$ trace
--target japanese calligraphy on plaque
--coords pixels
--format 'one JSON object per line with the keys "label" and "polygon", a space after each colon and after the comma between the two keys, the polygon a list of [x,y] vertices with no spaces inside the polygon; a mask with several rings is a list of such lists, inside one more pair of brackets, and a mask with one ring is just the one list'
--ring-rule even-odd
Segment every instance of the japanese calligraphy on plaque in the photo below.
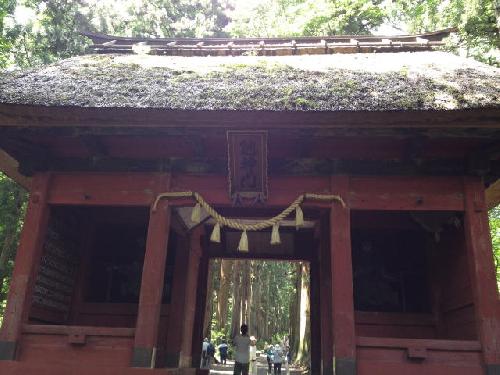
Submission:
{"label": "japanese calligraphy on plaque", "polygon": [[234,204],[255,203],[266,201],[268,195],[267,184],[267,131],[227,131],[228,146],[229,184],[230,195]]}

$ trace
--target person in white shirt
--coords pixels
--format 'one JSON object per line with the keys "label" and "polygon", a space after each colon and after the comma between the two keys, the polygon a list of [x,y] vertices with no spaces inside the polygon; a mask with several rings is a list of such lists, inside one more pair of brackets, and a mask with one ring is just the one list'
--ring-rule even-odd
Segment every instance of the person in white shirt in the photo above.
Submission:
{"label": "person in white shirt", "polygon": [[249,374],[252,375],[256,375],[257,373],[257,362],[256,364],[257,356],[257,346],[256,348],[257,341],[255,337],[254,336],[250,336],[250,342],[251,340],[249,351],[250,349],[250,361]]}
{"label": "person in white shirt", "polygon": [[250,349],[249,351],[251,341],[248,335],[248,327],[245,323],[240,328],[241,334],[237,335],[233,338],[233,343],[235,347],[235,353],[234,351],[235,361],[233,375],[249,375]]}
{"label": "person in white shirt", "polygon": [[209,342],[208,338],[205,338],[202,344],[202,354],[200,368],[205,368],[207,367],[208,357],[207,352],[209,344]]}

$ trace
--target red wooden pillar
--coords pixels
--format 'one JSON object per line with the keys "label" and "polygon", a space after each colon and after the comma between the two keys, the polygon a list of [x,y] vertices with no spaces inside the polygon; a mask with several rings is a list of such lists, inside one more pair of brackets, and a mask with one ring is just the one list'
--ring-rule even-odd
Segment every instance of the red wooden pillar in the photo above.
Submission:
{"label": "red wooden pillar", "polygon": [[[168,200],[164,199],[159,202],[156,210],[151,210],[150,215],[142,277],[138,312],[133,353],[131,364],[134,367],[154,367],[158,337],[158,333],[161,309],[164,280],[165,268],[167,254],[171,211]],[[170,180],[170,176],[164,176],[165,178],[162,185],[168,188]]]}
{"label": "red wooden pillar", "polygon": [[311,247],[315,249],[315,256],[311,259],[310,264],[310,323],[311,341],[310,345],[311,355],[311,373],[318,374],[321,372],[321,304],[316,302],[320,300],[320,280],[319,267],[320,269],[319,256],[320,248],[319,241],[315,237],[314,243]]}
{"label": "red wooden pillar", "polygon": [[0,335],[0,360],[12,360],[16,358],[17,344],[21,334],[23,323],[27,322],[31,303],[32,293],[37,272],[43,250],[43,245],[49,217],[49,208],[47,202],[50,180],[50,173],[42,173],[34,176],[27,210],[14,267],[2,329]]}
{"label": "red wooden pillar", "polygon": [[465,205],[465,233],[467,257],[469,262],[470,276],[472,285],[477,326],[483,352],[483,357],[487,375],[500,374],[500,327],[499,304],[488,219],[483,184],[479,178],[467,177],[464,181]]}
{"label": "red wooden pillar", "polygon": [[186,275],[185,294],[184,304],[185,306],[184,313],[181,349],[179,359],[179,367],[191,367],[192,363],[193,341],[193,334],[195,321],[196,309],[197,286],[200,262],[201,254],[201,236],[203,232],[203,228],[200,226],[191,233],[187,277]]}
{"label": "red wooden pillar", "polygon": [[179,367],[180,354],[182,339],[182,333],[185,322],[184,312],[186,307],[184,301],[186,293],[186,281],[188,273],[189,249],[189,238],[179,236],[177,242],[177,248],[175,258],[175,263],[172,284],[172,295],[170,303],[168,307],[168,318],[166,335],[165,356],[165,367],[172,368]]}
{"label": "red wooden pillar", "polygon": [[320,232],[320,260],[319,264],[320,280],[320,304],[321,326],[321,375],[333,375],[333,361],[332,322],[332,314],[331,310],[332,304],[331,269],[330,244],[328,234],[330,231],[328,218],[322,218],[320,222],[321,227]]}
{"label": "red wooden pillar", "polygon": [[[332,308],[334,355],[333,361],[336,375],[354,375],[356,371],[356,356],[353,296],[353,284],[350,227],[350,207],[344,207],[337,202],[333,202],[330,211],[330,237],[332,284]],[[348,176],[332,176],[331,183],[331,188],[334,193],[340,195],[348,204],[349,182]]]}
{"label": "red wooden pillar", "polygon": [[[201,360],[201,350],[203,339],[203,335],[205,311],[207,296],[207,285],[209,272],[210,260],[207,252],[202,252],[199,262],[199,270],[196,281],[197,289],[196,296],[195,317],[193,326],[192,343],[192,367],[199,367]],[[203,236],[201,241],[206,241]]]}

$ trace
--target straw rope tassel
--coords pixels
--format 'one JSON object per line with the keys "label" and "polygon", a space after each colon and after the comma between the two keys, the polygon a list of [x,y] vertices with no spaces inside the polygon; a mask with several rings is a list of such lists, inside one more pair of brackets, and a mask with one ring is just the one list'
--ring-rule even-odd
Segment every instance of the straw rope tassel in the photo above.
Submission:
{"label": "straw rope tassel", "polygon": [[197,202],[192,211],[191,217],[191,221],[194,223],[200,223],[201,219],[201,205],[198,203]]}
{"label": "straw rope tassel", "polygon": [[297,206],[295,212],[296,210],[296,216],[295,223],[297,230],[300,226],[301,228],[304,224],[304,219],[303,212],[300,206]]}
{"label": "straw rope tassel", "polygon": [[248,243],[248,239],[247,232],[245,229],[242,233],[238,247],[238,251],[243,252],[248,252],[249,250]]}
{"label": "straw rope tassel", "polygon": [[215,223],[210,239],[211,242],[221,243],[220,225],[217,221],[216,224]]}
{"label": "straw rope tassel", "polygon": [[277,223],[273,225],[272,229],[271,240],[270,244],[273,245],[277,245],[281,243],[279,231],[279,223]]}

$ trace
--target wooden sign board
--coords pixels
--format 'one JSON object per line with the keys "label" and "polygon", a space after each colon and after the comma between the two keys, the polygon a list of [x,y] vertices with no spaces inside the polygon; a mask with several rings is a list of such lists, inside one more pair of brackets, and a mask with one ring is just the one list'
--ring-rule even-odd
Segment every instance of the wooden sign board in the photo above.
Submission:
{"label": "wooden sign board", "polygon": [[263,202],[267,199],[268,193],[267,158],[267,131],[228,131],[227,134],[228,145],[229,187],[230,196],[235,204],[241,204],[245,202]]}

